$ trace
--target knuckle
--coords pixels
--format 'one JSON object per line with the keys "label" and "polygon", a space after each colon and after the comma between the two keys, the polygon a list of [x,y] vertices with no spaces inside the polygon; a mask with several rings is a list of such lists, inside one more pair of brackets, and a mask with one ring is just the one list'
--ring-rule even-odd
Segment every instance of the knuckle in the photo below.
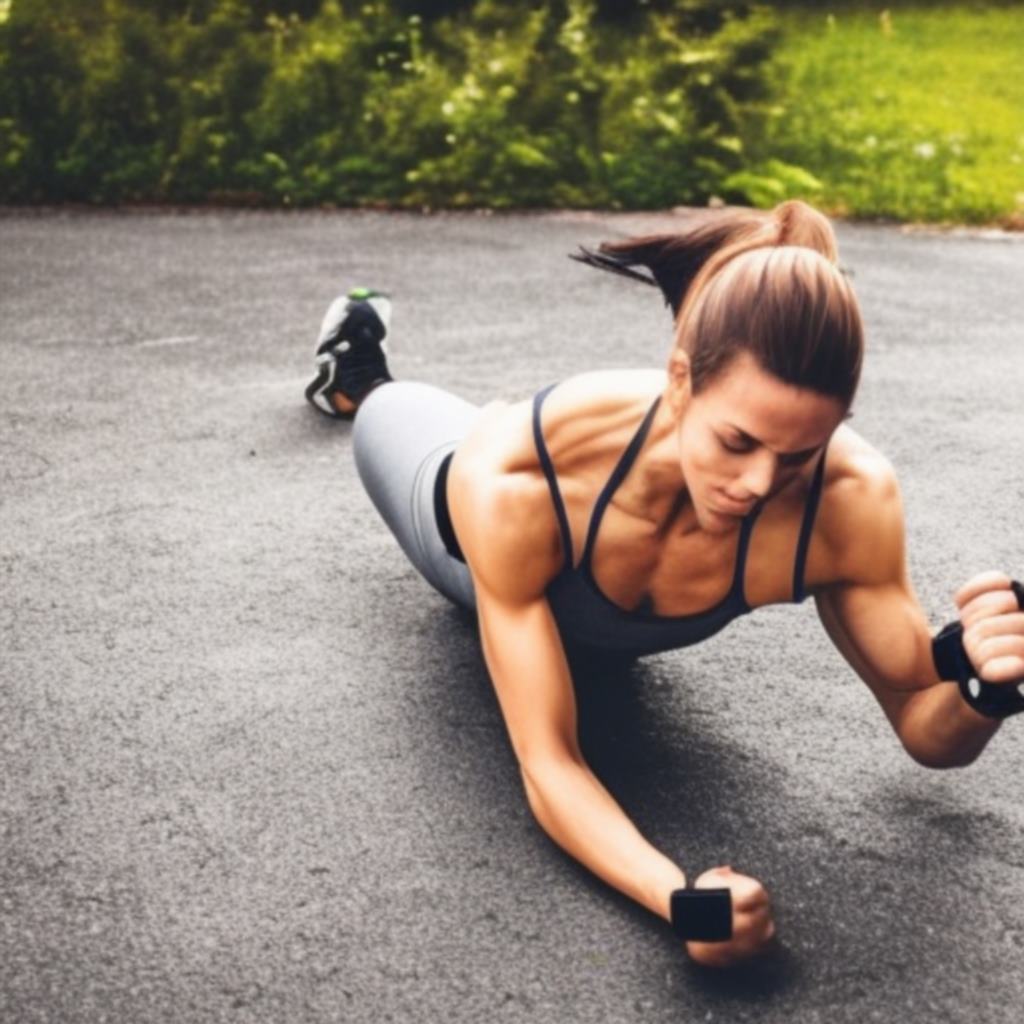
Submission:
{"label": "knuckle", "polygon": [[996,569],[991,569],[978,574],[977,579],[985,585],[989,587],[1004,587],[1009,586],[1010,580],[1008,576],[1003,571]]}
{"label": "knuckle", "polygon": [[702,872],[695,882],[695,886],[709,886],[717,884],[724,871],[723,867],[713,867]]}
{"label": "knuckle", "polygon": [[971,628],[974,637],[980,640],[984,640],[993,635],[994,630],[998,628],[997,622],[990,618],[978,620]]}
{"label": "knuckle", "polygon": [[965,645],[965,651],[971,666],[977,669],[982,661],[983,660],[976,648],[972,645]]}
{"label": "knuckle", "polygon": [[768,903],[766,898],[758,898],[749,899],[743,904],[742,911],[754,922],[759,922],[768,912]]}
{"label": "knuckle", "polygon": [[758,900],[758,895],[755,889],[748,883],[738,886],[734,891],[734,905],[744,910],[750,910],[757,906]]}
{"label": "knuckle", "polygon": [[962,607],[960,616],[961,622],[965,630],[971,626],[976,620],[979,614],[980,607],[978,602],[972,601]]}

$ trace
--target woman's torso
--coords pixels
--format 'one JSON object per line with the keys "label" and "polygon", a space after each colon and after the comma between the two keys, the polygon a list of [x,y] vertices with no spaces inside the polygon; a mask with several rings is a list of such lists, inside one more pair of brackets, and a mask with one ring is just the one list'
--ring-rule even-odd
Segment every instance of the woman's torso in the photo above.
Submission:
{"label": "woman's torso", "polygon": [[[820,467],[816,458],[800,475],[724,535],[697,529],[691,506],[660,512],[655,521],[645,518],[644,481],[628,467],[630,442],[638,459],[644,443],[642,424],[666,386],[664,370],[596,371],[577,375],[525,401],[511,404],[493,403],[454,454],[451,499],[457,501],[459,487],[515,486],[537,514],[525,518],[536,531],[537,557],[551,561],[546,594],[565,641],[607,650],[647,653],[683,646],[710,636],[736,617],[762,605],[792,602],[837,579],[836,558],[827,523],[837,482],[855,472],[857,460],[874,450],[845,425],[833,434]],[[598,504],[604,505],[588,550],[585,543]],[[566,530],[571,538],[571,564],[564,554]]]}

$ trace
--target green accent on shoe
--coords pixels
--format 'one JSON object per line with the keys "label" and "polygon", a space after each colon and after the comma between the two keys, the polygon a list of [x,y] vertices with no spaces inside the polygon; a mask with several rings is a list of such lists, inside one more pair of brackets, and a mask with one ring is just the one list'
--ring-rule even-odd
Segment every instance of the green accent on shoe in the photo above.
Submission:
{"label": "green accent on shoe", "polygon": [[348,297],[353,299],[360,300],[367,299],[373,296],[376,293],[371,289],[363,287],[357,287],[350,290]]}

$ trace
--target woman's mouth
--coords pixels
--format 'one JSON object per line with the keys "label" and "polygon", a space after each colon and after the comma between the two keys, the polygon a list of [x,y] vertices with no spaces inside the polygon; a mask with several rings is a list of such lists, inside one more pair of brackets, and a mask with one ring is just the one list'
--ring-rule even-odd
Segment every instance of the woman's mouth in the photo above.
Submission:
{"label": "woman's mouth", "polygon": [[716,506],[713,506],[713,510],[722,514],[732,516],[744,516],[753,508],[753,504],[739,505],[730,501],[725,495],[720,492],[716,494]]}

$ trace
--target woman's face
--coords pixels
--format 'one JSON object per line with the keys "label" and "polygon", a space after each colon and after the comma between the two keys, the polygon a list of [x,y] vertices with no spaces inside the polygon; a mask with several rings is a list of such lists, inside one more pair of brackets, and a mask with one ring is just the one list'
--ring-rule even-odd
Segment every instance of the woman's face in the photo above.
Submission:
{"label": "woman's face", "polygon": [[742,352],[697,395],[688,397],[678,427],[679,455],[683,476],[701,528],[718,533],[733,529],[756,501],[774,496],[801,474],[807,474],[846,412],[840,400],[789,385],[763,370],[749,353]]}

